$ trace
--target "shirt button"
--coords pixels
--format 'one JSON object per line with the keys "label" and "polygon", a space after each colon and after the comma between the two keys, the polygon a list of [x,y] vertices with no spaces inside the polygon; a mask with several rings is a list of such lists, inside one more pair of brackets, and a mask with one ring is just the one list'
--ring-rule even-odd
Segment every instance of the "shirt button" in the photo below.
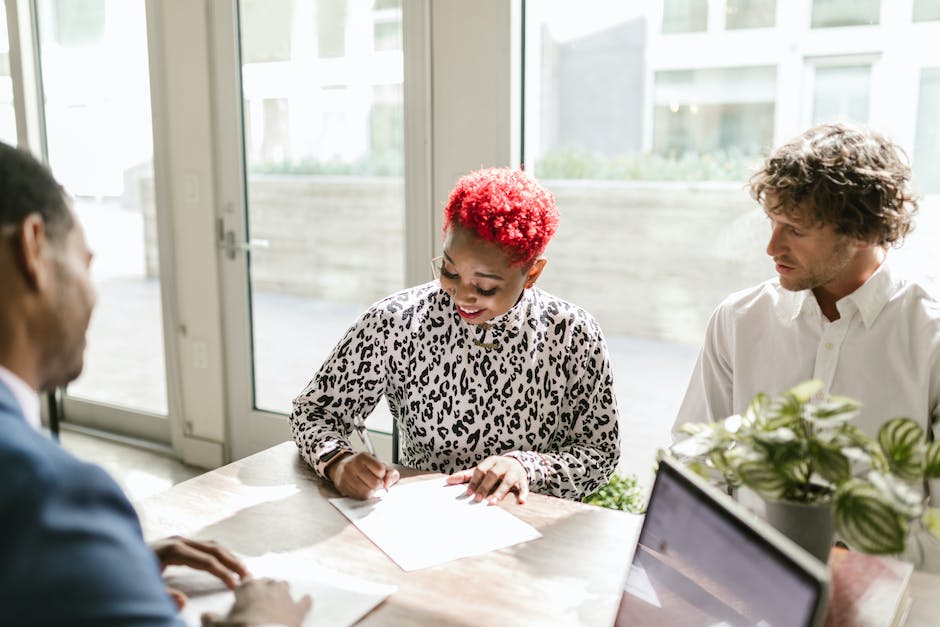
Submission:
{"label": "shirt button", "polygon": [[824,347],[828,350],[832,350],[833,349],[833,345],[831,342],[827,342]]}

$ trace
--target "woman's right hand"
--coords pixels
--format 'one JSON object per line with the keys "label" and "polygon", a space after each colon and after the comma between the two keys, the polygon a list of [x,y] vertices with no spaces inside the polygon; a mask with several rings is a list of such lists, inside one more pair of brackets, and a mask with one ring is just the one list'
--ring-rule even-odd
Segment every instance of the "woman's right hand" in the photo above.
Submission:
{"label": "woman's right hand", "polygon": [[385,464],[375,457],[365,452],[361,452],[344,456],[327,467],[326,473],[336,488],[342,495],[363,500],[369,498],[375,490],[387,489],[399,481],[400,475],[397,470]]}

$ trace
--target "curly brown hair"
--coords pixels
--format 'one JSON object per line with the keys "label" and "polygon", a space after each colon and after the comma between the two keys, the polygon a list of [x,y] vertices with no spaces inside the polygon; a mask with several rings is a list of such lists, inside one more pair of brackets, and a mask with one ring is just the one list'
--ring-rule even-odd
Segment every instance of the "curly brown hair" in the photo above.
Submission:
{"label": "curly brown hair", "polygon": [[[886,137],[872,130],[838,123],[815,126],[774,151],[749,181],[751,195],[771,213],[778,213],[812,225],[832,224],[838,233],[879,245],[898,245],[911,230],[918,203],[909,186],[911,171],[903,151]],[[771,208],[766,206],[768,192],[773,194],[776,204]]]}

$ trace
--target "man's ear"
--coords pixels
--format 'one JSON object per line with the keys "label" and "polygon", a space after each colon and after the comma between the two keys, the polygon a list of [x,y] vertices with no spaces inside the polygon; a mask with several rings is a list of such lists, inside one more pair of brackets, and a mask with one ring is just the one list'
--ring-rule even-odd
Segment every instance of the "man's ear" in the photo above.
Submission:
{"label": "man's ear", "polygon": [[547,262],[547,258],[539,258],[533,262],[532,266],[528,270],[525,283],[523,288],[529,288],[534,285],[542,272]]}
{"label": "man's ear", "polygon": [[34,289],[39,290],[48,280],[48,267],[46,263],[46,258],[49,253],[48,247],[50,246],[42,217],[39,213],[32,213],[23,220],[16,231],[14,237],[14,254],[24,276],[26,283]]}

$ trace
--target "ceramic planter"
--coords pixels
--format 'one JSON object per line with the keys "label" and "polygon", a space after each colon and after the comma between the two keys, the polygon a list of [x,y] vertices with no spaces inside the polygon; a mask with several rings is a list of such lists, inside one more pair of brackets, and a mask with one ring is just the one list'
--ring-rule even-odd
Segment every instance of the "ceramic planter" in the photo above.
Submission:
{"label": "ceramic planter", "polygon": [[807,503],[787,501],[774,501],[765,499],[765,518],[773,526],[824,563],[828,561],[829,554],[834,540],[835,526],[832,502],[814,503]]}

